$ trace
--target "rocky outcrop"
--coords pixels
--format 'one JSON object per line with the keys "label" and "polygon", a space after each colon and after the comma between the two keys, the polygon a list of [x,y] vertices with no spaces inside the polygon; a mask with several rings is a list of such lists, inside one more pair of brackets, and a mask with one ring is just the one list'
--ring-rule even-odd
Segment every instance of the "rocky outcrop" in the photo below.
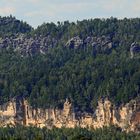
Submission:
{"label": "rocky outcrop", "polygon": [[130,51],[131,58],[133,58],[135,55],[136,54],[140,53],[140,45],[136,42],[135,42],[131,44]]}
{"label": "rocky outcrop", "polygon": [[79,36],[75,36],[77,37],[74,37],[67,41],[69,42],[66,43],[66,47],[77,49],[83,46],[84,43],[82,39],[81,40]]}
{"label": "rocky outcrop", "polygon": [[139,102],[135,100],[133,100],[128,103],[117,108],[106,98],[107,99],[101,99],[98,101],[98,105],[94,113],[95,114],[87,113],[81,113],[77,115],[76,112],[74,112],[72,108],[72,105],[68,99],[67,98],[64,104],[63,109],[57,109],[51,108],[47,109],[35,108],[29,105],[28,101],[24,99],[14,99],[5,104],[0,106],[0,126],[5,127],[8,125],[10,126],[14,126],[18,124],[27,126],[46,127],[50,129],[53,127],[61,128],[62,127],[74,128],[76,126],[84,128],[95,128],[93,129],[100,128],[107,126],[114,125],[119,127],[124,131],[130,132],[128,131],[140,132],[140,111]]}
{"label": "rocky outcrop", "polygon": [[18,52],[23,56],[29,55],[31,56],[35,54],[42,53],[40,54],[45,54],[49,48],[55,47],[57,44],[57,40],[53,38],[48,35],[47,37],[38,36],[32,37],[28,37],[23,34],[17,34],[10,37],[2,38],[0,38],[0,48],[8,48],[12,47],[14,50],[14,51]]}
{"label": "rocky outcrop", "polygon": [[[6,49],[13,48],[15,52],[17,52],[21,54],[21,56],[30,56],[41,53],[42,54],[46,54],[46,53],[50,47],[51,48],[56,47],[59,43],[59,41],[55,38],[51,37],[50,35],[46,36],[39,36],[35,35],[34,37],[29,37],[23,34],[14,34],[8,37],[0,38],[0,49]],[[101,36],[102,37],[97,37],[89,36],[83,39],[78,36],[76,36],[67,41],[67,43],[65,44],[61,42],[62,45],[68,48],[74,49],[78,49],[81,48],[86,50],[89,47],[93,47],[94,53],[99,52],[110,52],[115,45],[114,44],[109,37]],[[61,39],[59,40],[61,41]]]}
{"label": "rocky outcrop", "polygon": [[84,39],[82,39],[78,36],[77,36],[75,37],[74,37],[69,40],[68,41],[65,46],[71,48],[77,49],[81,48],[85,48],[85,49],[89,47],[89,46],[94,48],[94,51],[99,52],[105,52],[109,51],[115,46],[111,40],[110,37],[103,36],[99,37],[97,37],[89,36]]}

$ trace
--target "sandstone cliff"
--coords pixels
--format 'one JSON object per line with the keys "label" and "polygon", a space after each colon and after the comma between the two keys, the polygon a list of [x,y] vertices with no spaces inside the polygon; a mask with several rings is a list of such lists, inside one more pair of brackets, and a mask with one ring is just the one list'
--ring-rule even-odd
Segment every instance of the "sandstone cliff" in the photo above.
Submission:
{"label": "sandstone cliff", "polygon": [[22,56],[31,56],[37,54],[46,54],[49,49],[55,47],[60,43],[65,47],[70,48],[76,49],[83,48],[84,50],[88,49],[89,46],[93,47],[94,53],[99,52],[110,52],[115,46],[115,45],[111,40],[109,37],[104,36],[98,37],[88,36],[84,39],[83,39],[78,36],[76,36],[68,40],[66,44],[63,42],[61,43],[61,39],[59,40],[50,36],[51,35],[45,36],[39,36],[29,37],[23,34],[13,34],[13,35],[9,37],[5,37],[1,38],[0,36],[0,49],[6,49],[13,48],[14,51],[19,53]]}
{"label": "sandstone cliff", "polygon": [[101,128],[105,126],[114,125],[119,127],[123,130],[128,132],[131,131],[139,132],[140,122],[140,110],[139,106],[138,101],[134,100],[131,101],[125,105],[123,105],[117,108],[106,98],[107,99],[101,99],[98,101],[98,105],[96,109],[94,114],[84,113],[79,114],[81,115],[77,115],[72,109],[72,104],[68,100],[67,98],[65,102],[62,110],[50,108],[51,109],[44,109],[38,108],[34,109],[25,99],[18,100],[20,99],[13,99],[7,103],[3,105],[0,106],[0,126],[2,127],[6,127],[7,125],[12,126],[14,126],[18,124],[28,126],[32,125],[33,126],[41,127],[46,127],[50,129],[53,127],[59,127],[57,128],[66,127],[73,128],[77,126],[84,128]]}

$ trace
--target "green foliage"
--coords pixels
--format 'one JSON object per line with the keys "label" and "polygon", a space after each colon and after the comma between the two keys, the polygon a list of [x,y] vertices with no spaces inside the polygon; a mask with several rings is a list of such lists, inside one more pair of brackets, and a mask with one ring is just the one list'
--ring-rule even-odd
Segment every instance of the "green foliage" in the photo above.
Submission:
{"label": "green foliage", "polygon": [[124,46],[126,47],[122,49],[129,49],[129,46],[132,42],[137,41],[139,42],[140,38],[140,18],[126,19],[128,18],[120,19],[119,19],[111,17],[112,18],[106,19],[92,19],[80,21],[70,23],[69,21],[61,22],[56,23],[58,24],[50,23],[45,23],[40,26],[38,26],[38,28],[32,32],[31,31],[31,35],[40,35],[44,36],[49,35],[59,40],[60,40],[60,45],[62,42],[66,42],[69,39],[75,36],[79,36],[82,38],[84,38],[88,36],[100,36],[104,35],[106,36],[110,36],[113,42],[118,43],[119,41],[120,46]]}
{"label": "green foliage", "polygon": [[59,129],[55,128],[51,130],[49,130],[45,128],[42,129],[33,127],[28,127],[18,126],[14,128],[6,127],[8,128],[0,128],[0,140],[138,140],[140,139],[140,135],[138,134],[121,132],[121,130],[117,128],[113,127],[106,128],[94,130],[90,130],[79,128],[69,129],[71,128],[63,128]]}
{"label": "green foliage", "polygon": [[[140,40],[140,18],[119,20],[115,18],[111,18],[109,19],[95,19],[79,21],[76,23],[70,23],[67,21],[63,23],[58,22],[58,24],[51,23],[43,24],[36,29],[31,31],[31,28],[26,24],[23,26],[28,35],[34,36],[39,35],[45,36],[49,35],[59,41],[58,46],[48,49],[47,55],[36,55],[32,57],[22,57],[11,50],[7,50],[1,49],[0,54],[0,99],[1,103],[5,102],[12,98],[12,97],[19,96],[27,97],[32,106],[37,106],[45,108],[52,107],[61,107],[67,97],[71,99],[75,110],[78,110],[92,112],[96,106],[98,98],[108,96],[114,103],[118,104],[125,103],[139,95],[140,91],[140,63],[139,58],[135,59],[130,59],[129,49],[132,42]],[[68,41],[68,39],[78,34],[82,38],[89,36],[100,36],[104,35],[110,37],[112,42],[116,45],[110,53],[102,52],[94,52],[94,48],[88,45],[86,49],[70,49],[64,47],[64,43]],[[17,28],[15,30],[10,21],[13,21],[14,26],[16,19],[10,16],[10,17],[1,18],[2,20],[9,21],[8,24],[0,24],[0,32],[7,34],[7,33],[24,32]],[[23,22],[18,22],[18,25],[23,24]]]}
{"label": "green foliage", "polygon": [[[16,33],[25,33],[29,36],[50,36],[59,41],[58,45],[51,49],[49,49],[46,55],[37,55],[30,57],[22,57],[16,53],[11,49],[8,50],[4,49],[0,49],[0,102],[1,104],[9,100],[13,97],[18,96],[26,97],[32,106],[45,108],[52,107],[61,107],[67,97],[72,101],[75,111],[83,111],[92,112],[96,106],[98,98],[107,96],[117,105],[128,102],[131,99],[135,98],[140,95],[140,59],[130,59],[129,49],[132,42],[136,41],[140,43],[140,18],[119,20],[115,18],[105,19],[95,19],[79,21],[76,23],[70,23],[68,20],[63,23],[58,22],[58,24],[50,23],[45,24],[45,23],[34,30],[27,24],[18,20],[11,16],[8,17],[0,17],[0,37],[9,36]],[[60,140],[139,140],[140,136],[137,134],[121,132],[120,129],[112,127],[108,128],[99,129],[91,131],[84,129],[77,128],[73,129],[65,129],[67,128],[49,130],[45,128],[42,129],[31,127],[18,126],[14,128],[6,127],[8,128],[0,128],[0,140],[8,139],[9,140]],[[94,53],[94,49],[90,45],[85,49],[74,49],[64,48],[64,45],[71,37],[78,36],[83,39],[88,36],[95,36],[99,37],[103,35],[111,38],[111,40],[115,46],[111,52],[107,53],[98,51]]]}
{"label": "green foliage", "polygon": [[9,36],[15,33],[26,33],[31,31],[32,29],[32,27],[30,26],[25,22],[18,20],[14,17],[11,16],[11,15],[8,17],[1,17],[0,15],[0,37]]}
{"label": "green foliage", "polygon": [[92,111],[96,105],[99,98],[109,96],[112,101],[117,104],[125,103],[139,95],[139,88],[140,80],[139,76],[140,70],[140,63],[139,59],[130,59],[126,54],[126,57],[122,56],[119,52],[115,51],[109,55],[105,54],[99,54],[95,57],[91,54],[92,49],[91,47],[89,51],[79,50],[76,51],[65,48],[58,47],[53,49],[45,55],[37,55],[33,57],[28,57],[22,58],[15,53],[7,51],[2,51],[0,54],[0,90],[1,102],[4,102],[15,96],[20,96],[27,97],[33,106],[39,106],[44,108],[49,107],[61,106],[64,101],[67,97],[70,98],[74,105],[75,109],[83,111]]}

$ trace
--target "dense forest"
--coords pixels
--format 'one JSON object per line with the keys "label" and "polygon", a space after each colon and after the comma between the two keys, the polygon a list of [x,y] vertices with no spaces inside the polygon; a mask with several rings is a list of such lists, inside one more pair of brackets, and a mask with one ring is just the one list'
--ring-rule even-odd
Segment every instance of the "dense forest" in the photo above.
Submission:
{"label": "dense forest", "polygon": [[[74,22],[70,23],[69,21],[55,23],[45,23],[35,29],[34,29],[25,22],[17,20],[15,17],[10,16],[8,17],[0,17],[0,42],[3,37],[7,42],[6,38],[10,38],[15,35],[17,36],[23,34],[28,38],[35,38],[38,36],[41,38],[49,36],[58,42],[54,46],[47,50],[47,53],[43,54],[37,54],[29,56],[24,56],[16,52],[12,46],[8,46],[8,48],[0,47],[0,105],[17,96],[23,97],[29,100],[30,104],[34,107],[51,108],[57,107],[61,108],[66,98],[69,98],[73,105],[75,111],[88,112],[93,112],[97,104],[98,99],[102,97],[109,97],[116,105],[120,105],[140,96],[140,59],[139,54],[133,58],[130,57],[130,48],[132,43],[135,42],[140,43],[140,18],[130,19],[125,18],[123,19],[112,18],[106,19],[93,19]],[[33,127],[18,126],[14,128],[8,127],[4,128],[0,128],[0,139],[3,140],[7,139],[10,140],[41,140],[45,139],[50,140],[127,140],[139,140],[140,136],[137,134],[123,132],[118,128],[112,127],[94,130],[83,129],[79,128],[71,129],[65,128],[49,130],[45,128],[42,129]],[[86,48],[78,48],[78,49],[66,47],[68,40],[76,36],[82,39],[84,39],[90,36],[96,37],[100,37],[104,36],[112,42],[113,46],[109,51],[103,51],[98,48],[96,49],[92,46],[86,46]]]}
{"label": "dense forest", "polygon": [[42,129],[33,127],[27,127],[19,126],[15,128],[6,127],[8,128],[0,128],[0,140],[6,140],[4,139],[13,140],[138,140],[140,139],[140,135],[132,133],[127,133],[123,132],[118,128],[112,127],[94,130],[90,130],[78,128],[73,129],[67,128],[63,128],[59,129],[55,128],[51,130],[49,130],[45,128]]}
{"label": "dense forest", "polygon": [[[131,59],[130,56],[130,49],[131,43],[140,41],[140,18],[130,19],[126,19],[120,20],[115,18],[105,19],[94,19],[79,21],[72,23],[66,21],[62,23],[58,22],[57,24],[51,23],[45,23],[36,29],[34,29],[26,23],[22,21],[21,22],[10,16],[11,17],[0,17],[1,25],[0,23],[1,38],[4,33],[9,36],[15,33],[25,33],[26,37],[33,36],[31,37],[40,36],[50,36],[58,41],[57,45],[49,49],[45,55],[40,54],[26,57],[22,57],[10,47],[7,49],[0,49],[0,102],[2,103],[7,101],[16,96],[24,97],[28,99],[32,106],[37,106],[45,108],[52,107],[61,107],[67,97],[70,99],[74,106],[75,110],[92,112],[96,105],[99,98],[108,96],[117,105],[128,102],[129,100],[139,96],[140,86],[140,58],[138,57]],[[65,47],[65,44],[71,37],[78,36],[83,39],[89,36],[101,36],[103,35],[109,37],[114,45],[110,52],[95,51],[93,47],[89,45],[86,49],[78,48],[80,49],[69,48]]]}
{"label": "dense forest", "polygon": [[0,37],[3,36],[9,36],[13,34],[20,33],[26,33],[31,31],[32,29],[32,27],[25,22],[18,20],[14,17],[11,15],[8,17],[1,17],[0,15]]}

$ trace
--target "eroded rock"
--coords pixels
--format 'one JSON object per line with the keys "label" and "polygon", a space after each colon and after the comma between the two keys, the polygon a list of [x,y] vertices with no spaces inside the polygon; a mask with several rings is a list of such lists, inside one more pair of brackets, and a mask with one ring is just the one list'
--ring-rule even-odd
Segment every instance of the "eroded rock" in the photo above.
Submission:
{"label": "eroded rock", "polygon": [[6,48],[8,49],[10,47],[14,49],[14,51],[18,52],[19,53],[23,56],[25,56],[30,55],[30,56],[41,53],[41,54],[45,54],[49,48],[55,47],[57,44],[57,40],[49,36],[49,35],[45,37],[40,36],[32,37],[28,37],[23,34],[16,34],[10,37],[2,38],[0,40],[0,48],[3,49],[1,48]]}
{"label": "eroded rock", "polygon": [[27,100],[23,99],[14,99],[5,104],[0,106],[0,126],[5,127],[8,125],[13,126],[17,125],[18,124],[28,126],[33,125],[31,126],[42,127],[46,127],[50,129],[53,127],[57,127],[59,128],[64,127],[73,128],[77,126],[79,127],[86,128],[95,128],[93,129],[100,128],[107,126],[114,125],[119,127],[124,131],[134,131],[139,132],[140,130],[140,108],[138,104],[139,101],[133,100],[128,103],[117,108],[117,107],[110,102],[108,98],[104,98],[106,99],[101,99],[98,101],[98,105],[96,109],[93,114],[89,113],[82,113],[77,116],[79,117],[75,117],[77,112],[72,111],[72,104],[67,98],[64,104],[63,109],[58,109],[50,108],[46,109],[36,108],[36,109],[31,106],[30,105]]}
{"label": "eroded rock", "polygon": [[110,38],[108,37],[103,36],[99,37],[95,37],[89,36],[84,39],[82,39],[78,36],[74,37],[69,40],[68,41],[65,46],[71,48],[76,49],[83,48],[85,49],[89,47],[93,47],[94,49],[94,51],[102,52],[106,52],[111,50],[113,47],[113,43],[112,43]]}
{"label": "eroded rock", "polygon": [[136,54],[140,53],[140,45],[136,42],[135,42],[131,44],[130,51],[131,58],[133,58],[135,55]]}

